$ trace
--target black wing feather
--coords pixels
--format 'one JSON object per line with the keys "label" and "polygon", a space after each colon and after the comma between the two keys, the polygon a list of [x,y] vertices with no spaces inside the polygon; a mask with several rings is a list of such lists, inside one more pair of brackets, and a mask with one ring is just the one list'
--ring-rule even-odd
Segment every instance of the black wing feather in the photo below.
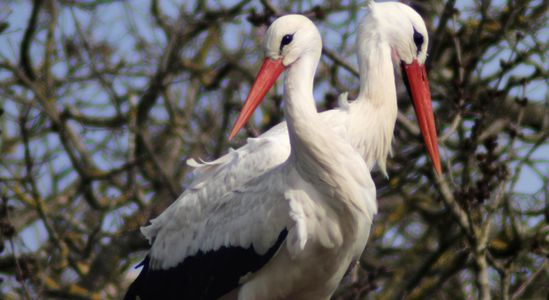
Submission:
{"label": "black wing feather", "polygon": [[240,278],[250,272],[255,272],[265,265],[275,254],[287,236],[288,231],[284,229],[279,235],[274,245],[263,255],[257,254],[253,248],[229,247],[221,247],[217,250],[205,252],[200,251],[195,255],[187,258],[175,267],[165,270],[150,270],[149,265],[150,259],[148,255],[141,264],[143,268],[140,274],[130,286],[123,300],[139,299],[143,300],[154,299],[180,299],[213,300],[218,298],[238,287]]}

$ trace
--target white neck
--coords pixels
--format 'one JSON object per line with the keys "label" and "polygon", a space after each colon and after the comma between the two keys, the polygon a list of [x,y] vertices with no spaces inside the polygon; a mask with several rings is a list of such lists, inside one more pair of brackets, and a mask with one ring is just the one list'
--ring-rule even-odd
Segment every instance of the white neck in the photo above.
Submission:
{"label": "white neck", "polygon": [[352,157],[353,149],[349,143],[335,133],[327,124],[323,123],[319,117],[313,97],[313,87],[314,75],[319,59],[320,53],[316,55],[302,55],[287,71],[285,82],[285,111],[290,141],[291,151],[289,161],[303,178],[314,185],[319,192],[328,196],[323,199],[329,199],[337,201],[326,201],[327,205],[340,212],[347,211],[342,215],[350,216],[350,213],[357,211],[367,212],[366,202],[352,183],[358,181],[362,184],[371,179],[368,173],[360,173],[357,178],[349,169],[354,168],[360,169],[360,165],[354,163],[348,166],[346,158]]}
{"label": "white neck", "polygon": [[291,157],[296,163],[298,169],[302,175],[307,175],[307,166],[314,166],[319,160],[322,151],[315,151],[323,141],[324,134],[318,126],[320,123],[313,96],[313,86],[314,76],[318,62],[318,58],[308,54],[303,55],[288,68],[285,80],[285,116],[287,121],[291,148]]}
{"label": "white neck", "polygon": [[287,122],[290,128],[290,136],[296,129],[307,125],[310,120],[318,117],[313,95],[313,90],[314,76],[319,61],[312,55],[303,55],[288,68],[285,80],[285,111]]}
{"label": "white neck", "polygon": [[357,99],[353,104],[350,134],[353,145],[363,156],[371,169],[376,161],[382,172],[386,174],[385,167],[386,159],[391,150],[391,145],[397,113],[397,98],[393,64],[391,54],[391,47],[381,34],[377,24],[362,24],[361,28],[365,32],[359,32],[358,49],[358,57],[360,76],[360,90]]}
{"label": "white neck", "polygon": [[358,55],[360,78],[360,89],[358,99],[364,99],[371,102],[376,105],[383,105],[387,103],[396,103],[396,90],[393,65],[391,57],[391,49],[389,43],[380,37],[379,33],[373,32],[360,41]]}
{"label": "white neck", "polygon": [[319,59],[320,53],[305,53],[288,68],[285,83],[285,114],[288,126],[291,150],[290,158],[300,175],[308,181],[316,183],[319,179],[323,182],[332,181],[328,177],[335,173],[338,166],[334,165],[333,158],[339,155],[345,155],[338,147],[336,140],[340,138],[327,126],[320,121],[313,96],[313,86],[314,76]]}

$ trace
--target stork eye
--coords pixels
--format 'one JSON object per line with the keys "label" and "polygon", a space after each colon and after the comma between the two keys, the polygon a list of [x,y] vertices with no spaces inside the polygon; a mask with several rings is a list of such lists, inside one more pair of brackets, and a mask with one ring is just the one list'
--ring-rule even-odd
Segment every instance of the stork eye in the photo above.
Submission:
{"label": "stork eye", "polygon": [[280,45],[280,49],[278,50],[282,51],[283,47],[291,43],[293,39],[293,34],[287,34],[286,36],[285,34],[281,41]]}
{"label": "stork eye", "polygon": [[415,27],[413,36],[414,42],[419,52],[424,41],[424,39],[423,35],[416,31]]}

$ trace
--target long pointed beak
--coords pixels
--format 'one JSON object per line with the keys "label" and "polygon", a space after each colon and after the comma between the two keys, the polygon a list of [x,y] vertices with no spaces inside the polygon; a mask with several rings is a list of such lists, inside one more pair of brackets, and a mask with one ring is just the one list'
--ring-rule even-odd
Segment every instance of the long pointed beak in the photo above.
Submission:
{"label": "long pointed beak", "polygon": [[416,115],[417,116],[421,132],[429,155],[436,171],[439,175],[442,174],[438,145],[437,140],[437,136],[432,106],[430,90],[426,70],[424,64],[420,65],[415,59],[411,64],[401,63],[402,73],[405,78],[405,82],[409,93],[413,101]]}
{"label": "long pointed beak", "polygon": [[285,68],[281,60],[283,59],[275,60],[266,57],[260,69],[242,109],[236,121],[230,134],[229,139],[232,139],[245,124],[249,119],[266,94],[274,84]]}

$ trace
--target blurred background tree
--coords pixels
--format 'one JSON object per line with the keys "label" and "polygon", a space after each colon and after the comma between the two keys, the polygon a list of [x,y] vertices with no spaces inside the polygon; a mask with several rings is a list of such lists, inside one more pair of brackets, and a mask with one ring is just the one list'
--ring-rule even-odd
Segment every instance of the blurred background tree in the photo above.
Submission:
{"label": "blurred background tree", "polygon": [[[213,159],[282,120],[280,86],[272,93],[253,123],[230,144],[227,134],[261,61],[261,41],[267,26],[276,16],[291,12],[307,14],[320,27],[325,46],[314,90],[321,111],[336,106],[338,93],[349,91],[353,99],[359,87],[354,54],[355,31],[362,14],[361,1],[190,1],[37,0],[0,2],[0,239],[1,298],[52,298],[75,299],[120,298],[135,272],[132,267],[143,258],[148,247],[138,229],[174,201],[192,179],[186,158]],[[334,299],[493,299],[541,299],[549,295],[549,189],[548,2],[541,0],[409,1],[423,16],[430,32],[429,72],[445,173],[444,179],[435,179],[419,138],[417,125],[405,91],[399,86],[400,111],[395,135],[394,155],[388,162],[389,179],[374,171],[379,194],[380,211],[359,267],[344,279]]]}

